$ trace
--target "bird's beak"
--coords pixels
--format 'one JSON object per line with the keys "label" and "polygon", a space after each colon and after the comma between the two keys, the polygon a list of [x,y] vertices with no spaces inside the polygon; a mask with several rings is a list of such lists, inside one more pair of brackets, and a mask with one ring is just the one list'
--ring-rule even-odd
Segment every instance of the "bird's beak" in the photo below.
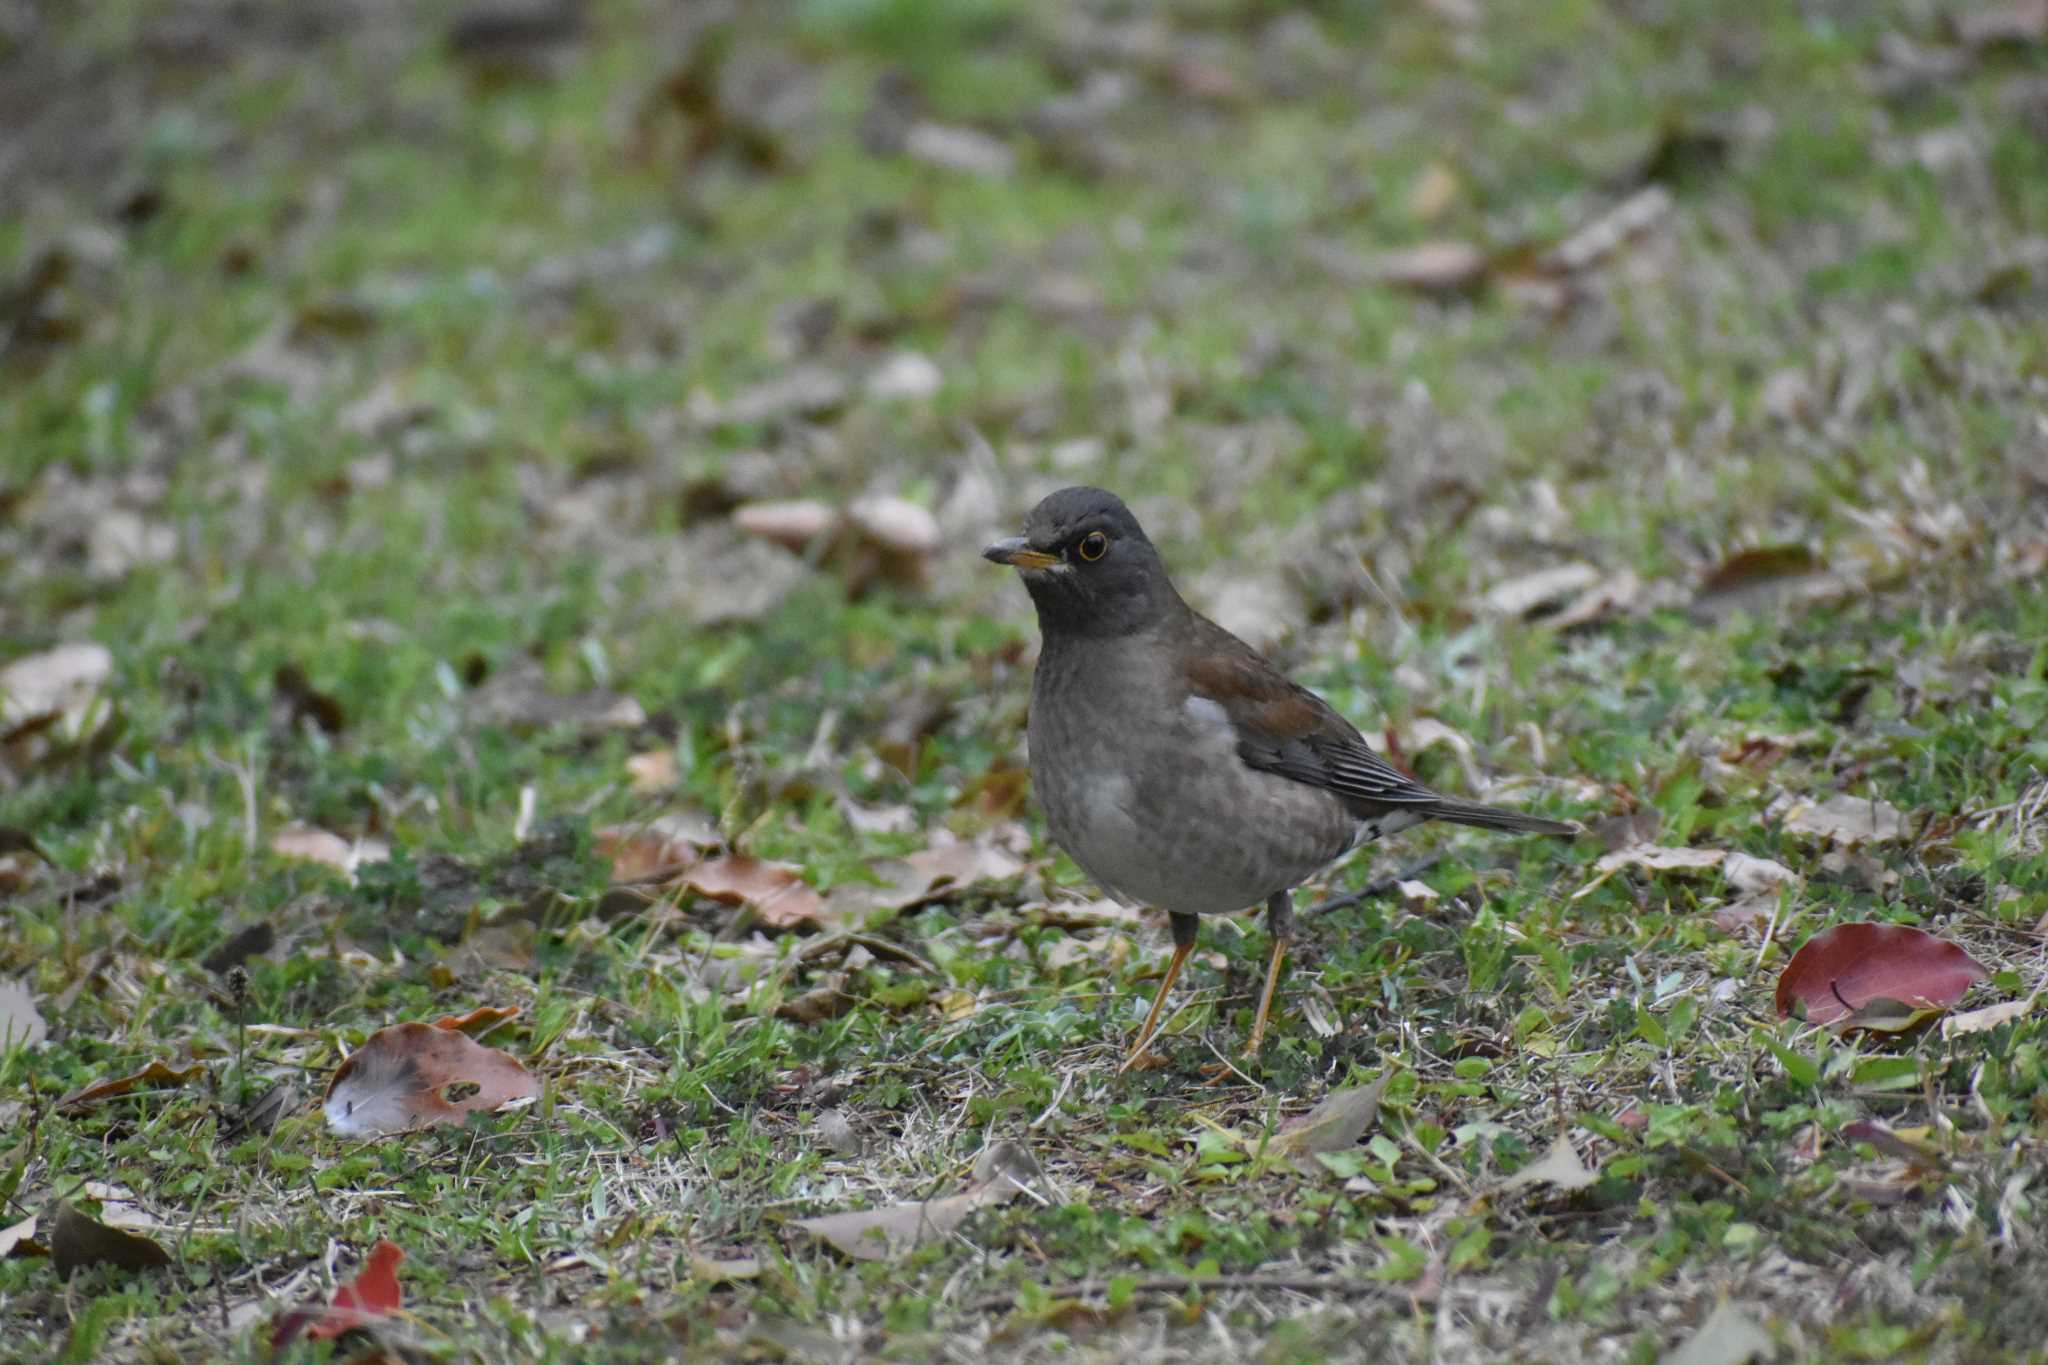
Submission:
{"label": "bird's beak", "polygon": [[985,548],[982,553],[984,558],[996,563],[1010,565],[1022,570],[1040,570],[1053,567],[1061,562],[1059,556],[1033,549],[1023,536],[1005,538]]}

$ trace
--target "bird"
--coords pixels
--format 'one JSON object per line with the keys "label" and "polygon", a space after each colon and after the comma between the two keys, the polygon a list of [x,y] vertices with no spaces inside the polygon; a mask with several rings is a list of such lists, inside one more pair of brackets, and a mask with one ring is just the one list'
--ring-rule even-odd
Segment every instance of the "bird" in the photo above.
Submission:
{"label": "bird", "polygon": [[1042,643],[1033,675],[1026,728],[1031,784],[1052,838],[1094,882],[1121,901],[1166,910],[1175,944],[1161,984],[1120,1073],[1143,1057],[1159,1025],[1162,1008],[1198,938],[1199,916],[1265,906],[1272,949],[1244,1055],[1256,1056],[1267,1028],[1282,963],[1293,931],[1292,890],[1369,841],[1433,820],[1505,832],[1573,836],[1581,825],[1442,795],[1376,755],[1355,727],[1320,696],[1292,681],[1253,647],[1189,606],[1177,590],[1159,553],[1123,500],[1106,490],[1078,485],[1049,494],[1026,515],[1021,533],[985,547],[983,558],[1016,569],[1035,607]]}

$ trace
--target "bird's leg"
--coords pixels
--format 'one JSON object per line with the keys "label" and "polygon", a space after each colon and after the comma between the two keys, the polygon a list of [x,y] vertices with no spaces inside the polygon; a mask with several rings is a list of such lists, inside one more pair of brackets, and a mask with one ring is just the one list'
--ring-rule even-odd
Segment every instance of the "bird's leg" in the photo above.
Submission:
{"label": "bird's leg", "polygon": [[1161,985],[1133,1047],[1119,1070],[1119,1074],[1129,1070],[1144,1054],[1158,1024],[1163,1006],[1177,977],[1196,944],[1199,924],[1198,919],[1192,915],[1171,914],[1170,919],[1175,945]]}
{"label": "bird's leg", "polygon": [[1252,1028],[1243,1055],[1249,1057],[1257,1055],[1267,1024],[1282,962],[1292,931],[1293,921],[1290,892],[1283,890],[1270,898],[1267,907],[1272,947],[1268,970]]}

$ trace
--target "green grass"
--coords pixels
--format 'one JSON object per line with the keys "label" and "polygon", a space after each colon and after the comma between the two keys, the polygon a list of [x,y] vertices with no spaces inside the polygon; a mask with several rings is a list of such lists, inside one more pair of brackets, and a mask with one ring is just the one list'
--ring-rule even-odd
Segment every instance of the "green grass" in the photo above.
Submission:
{"label": "green grass", "polygon": [[[1318,6],[1314,39],[1280,6],[1220,0],[1120,33],[1115,6],[832,2],[745,8],[733,50],[790,63],[810,103],[770,172],[718,145],[690,165],[687,122],[654,95],[688,45],[664,6],[608,0],[560,75],[494,85],[446,55],[435,14],[218,37],[232,59],[167,63],[139,101],[101,96],[154,50],[160,7],[106,4],[50,25],[45,97],[98,101],[162,211],[124,226],[103,174],[0,187],[0,280],[27,281],[55,248],[70,274],[36,304],[70,331],[46,346],[0,314],[0,665],[86,639],[114,652],[92,738],[0,742],[0,819],[49,855],[0,864],[0,977],[25,981],[52,1029],[41,1048],[0,1052],[0,1228],[64,1202],[140,1207],[176,1264],[144,1274],[0,1259],[0,1340],[27,1359],[261,1358],[282,1307],[325,1294],[384,1236],[406,1249],[404,1346],[434,1358],[929,1357],[1659,1359],[1730,1299],[1792,1359],[2038,1360],[2035,1193],[2048,1101],[2042,1014],[1973,1035],[1839,1038],[1774,1016],[1776,974],[1812,932],[1857,918],[1916,924],[1964,944],[1995,972],[1969,1006],[2037,991],[2048,893],[2048,667],[2037,274],[1980,289],[2048,223],[2048,148],[2014,111],[2048,54],[1995,51],[1920,96],[1878,94],[1886,33],[1946,43],[1911,6],[1524,5],[1465,28],[1433,6]],[[1264,1054],[1238,1061],[1267,942],[1257,922],[1207,924],[1154,1069],[1114,1074],[1166,955],[1160,919],[1076,923],[1047,907],[1092,891],[1016,798],[1032,627],[1021,591],[974,552],[1056,482],[1086,480],[1130,496],[1199,606],[1246,578],[1283,605],[1276,657],[1436,783],[1589,819],[1654,808],[1665,844],[1747,851],[1797,872],[1767,941],[1714,923],[1738,892],[1716,873],[1595,875],[1600,848],[1418,830],[1331,873],[1302,903],[1420,864],[1434,900],[1389,893],[1305,922]],[[852,953],[687,896],[622,914],[596,830],[687,809],[828,893],[946,835],[1026,839],[1027,873],[874,914]],[[532,1061],[546,1092],[532,1108],[367,1145],[330,1136],[313,1104],[254,1136],[228,1124],[273,1079],[316,1097],[343,1055],[380,1027],[487,1004],[523,1011],[490,1041]],[[1353,279],[1328,263],[1446,237],[1533,256],[1607,210],[1671,130],[1726,137],[1674,176],[1672,216],[1547,299],[1501,276],[1471,299],[1442,303]],[[947,543],[919,585],[851,591],[833,560],[793,567],[722,527],[731,499],[883,493],[938,509]],[[794,1220],[950,1193],[995,1140],[1028,1146],[1049,1181],[895,1262],[849,1262]],[[1018,155],[1012,176],[986,180],[867,150],[859,126],[888,69],[920,82],[928,117],[996,132]],[[1489,588],[1571,560],[1640,578],[1632,605],[1565,632],[1483,611]],[[1720,619],[1694,589],[1734,549],[1798,543],[1844,584]],[[1840,791],[1900,807],[1914,836],[1845,858],[1784,828],[1784,802]],[[1304,1175],[1266,1150],[1280,1123],[1391,1072],[1365,1138]],[[545,694],[619,693],[647,716],[628,727],[508,722],[478,700],[534,666]],[[818,420],[712,421],[704,414],[801,363],[843,375],[850,396]],[[1127,100],[1068,149],[1029,131],[1031,110],[1094,69],[1128,81]],[[355,880],[269,850],[292,821],[392,846]],[[195,1081],[59,1112],[57,1097],[157,1059],[203,1065]],[[900,349],[926,353],[944,378],[928,399],[873,399],[864,378]],[[1598,1175],[1580,1191],[1505,1186],[1563,1132]],[[1918,1135],[1942,1161],[1914,1175],[1843,1129],[1866,1118]],[[336,735],[292,715],[274,679],[292,664],[342,709]],[[531,963],[480,965],[483,925],[533,919]],[[106,544],[117,510],[168,536],[168,554],[128,564]],[[244,1004],[204,958],[260,923]],[[796,581],[769,609],[706,622],[731,592],[775,571]],[[822,299],[837,312],[799,363],[787,319]],[[1930,168],[1917,139],[1960,129],[1973,163]],[[1458,187],[1433,221],[1408,196],[1433,163]],[[806,1023],[782,1009],[832,979],[849,1007]],[[909,808],[910,830],[864,833],[845,802]],[[674,789],[634,791],[627,759],[673,755]],[[1450,727],[1472,750],[1413,746],[1419,721]],[[851,1120],[859,1153],[823,1141],[827,1110]],[[728,1283],[703,1265],[742,1256],[760,1273]]]}

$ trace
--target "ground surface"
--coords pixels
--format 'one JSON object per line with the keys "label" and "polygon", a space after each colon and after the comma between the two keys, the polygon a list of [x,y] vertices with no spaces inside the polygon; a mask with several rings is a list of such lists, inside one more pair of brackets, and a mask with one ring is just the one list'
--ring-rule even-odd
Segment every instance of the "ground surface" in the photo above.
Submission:
{"label": "ground surface", "polygon": [[[1189,7],[884,0],[685,6],[595,2],[580,23],[363,0],[317,6],[29,2],[0,15],[0,666],[14,666],[0,737],[0,975],[38,1045],[0,1052],[0,1340],[29,1359],[261,1358],[285,1306],[323,1300],[386,1237],[408,1254],[386,1348],[432,1358],[1642,1360],[2039,1359],[2047,1010],[1981,1029],[1843,1036],[1777,1015],[1772,992],[1793,948],[1838,921],[1916,924],[1965,947],[1989,970],[1960,1008],[2033,998],[2048,907],[2048,55],[2038,6],[1654,1]],[[1237,1058],[1266,939],[1257,922],[1208,924],[1154,1068],[1114,1073],[1166,955],[1164,921],[1101,902],[1043,842],[1019,770],[1033,628],[1018,585],[974,554],[1045,490],[1078,480],[1125,492],[1198,603],[1245,630],[1437,785],[1603,825],[1576,844],[1423,829],[1366,852],[1304,894],[1379,893],[1305,922],[1274,1038]],[[543,1093],[503,1113],[375,1142],[329,1132],[314,1099],[374,1030],[482,1006],[521,1010],[487,1040],[530,1064]],[[46,1257],[59,1203],[148,1234],[172,1264],[60,1274]],[[859,1261],[797,1220],[968,1191]],[[1301,1115],[1385,1082],[1362,1137]],[[156,1060],[170,1071],[120,1094],[61,1100]],[[307,1103],[267,1118],[250,1101],[281,1079]]]}

